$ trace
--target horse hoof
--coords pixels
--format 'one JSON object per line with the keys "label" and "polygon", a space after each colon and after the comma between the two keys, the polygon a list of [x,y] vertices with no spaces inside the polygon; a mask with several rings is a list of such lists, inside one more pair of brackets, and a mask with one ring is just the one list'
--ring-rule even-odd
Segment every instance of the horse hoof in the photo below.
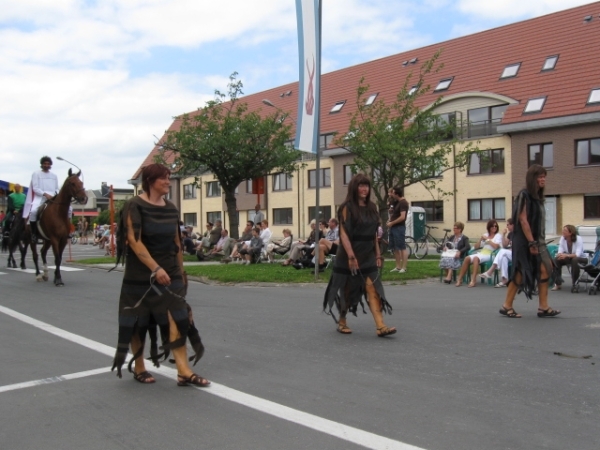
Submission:
{"label": "horse hoof", "polygon": [[39,276],[36,276],[36,281],[39,282],[43,281],[43,277]]}
{"label": "horse hoof", "polygon": [[64,283],[61,281],[56,281],[54,282],[55,286],[59,287],[60,286],[64,286]]}
{"label": "horse hoof", "polygon": [[43,281],[47,282],[49,278],[47,277],[49,276],[42,276]]}

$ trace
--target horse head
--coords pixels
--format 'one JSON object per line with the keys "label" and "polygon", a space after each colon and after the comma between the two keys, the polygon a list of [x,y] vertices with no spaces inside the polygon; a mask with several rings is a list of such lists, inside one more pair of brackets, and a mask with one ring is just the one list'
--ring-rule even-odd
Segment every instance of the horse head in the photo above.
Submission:
{"label": "horse head", "polygon": [[68,177],[63,185],[63,189],[67,189],[67,193],[71,196],[70,197],[75,199],[77,203],[82,204],[86,204],[88,200],[85,189],[83,183],[80,179],[81,170],[75,174],[70,168],[68,172]]}

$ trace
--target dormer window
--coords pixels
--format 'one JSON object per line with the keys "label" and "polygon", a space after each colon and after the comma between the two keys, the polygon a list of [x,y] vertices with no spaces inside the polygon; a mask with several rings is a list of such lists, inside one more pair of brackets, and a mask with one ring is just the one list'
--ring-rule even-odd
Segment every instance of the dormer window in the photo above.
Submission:
{"label": "dormer window", "polygon": [[337,102],[334,106],[330,111],[330,113],[336,113],[340,111],[343,107],[346,101],[345,100],[343,101]]}
{"label": "dormer window", "polygon": [[588,99],[588,104],[595,104],[600,103],[600,88],[595,88],[597,89],[592,89],[592,90]]}
{"label": "dormer window", "polygon": [[378,93],[374,93],[376,94],[371,94],[365,102],[365,106],[369,106],[373,104],[378,95]]}
{"label": "dormer window", "polygon": [[501,75],[500,79],[515,77],[517,74],[520,68],[520,63],[516,63],[518,64],[512,64],[508,66],[505,67]]}
{"label": "dormer window", "polygon": [[446,78],[441,80],[438,84],[434,90],[435,91],[440,91],[447,90],[450,86],[453,80],[453,77],[449,77],[451,78]]}
{"label": "dormer window", "polygon": [[553,55],[555,56],[551,56],[547,57],[542,68],[542,72],[543,71],[553,70],[555,67],[559,56],[557,55]]}
{"label": "dormer window", "polygon": [[540,98],[529,99],[524,109],[524,113],[534,113],[541,112],[544,106],[546,99],[546,97],[538,97]]}

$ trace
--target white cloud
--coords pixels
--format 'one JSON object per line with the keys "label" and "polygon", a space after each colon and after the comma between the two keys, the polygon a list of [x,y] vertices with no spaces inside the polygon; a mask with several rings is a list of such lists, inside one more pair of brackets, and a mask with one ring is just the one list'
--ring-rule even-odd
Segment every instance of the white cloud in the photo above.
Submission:
{"label": "white cloud", "polygon": [[526,18],[535,17],[554,12],[571,8],[589,3],[589,0],[537,0],[533,1],[511,0],[480,1],[478,0],[458,0],[458,9],[464,14],[469,16],[497,20],[507,19],[516,20],[522,18]]}

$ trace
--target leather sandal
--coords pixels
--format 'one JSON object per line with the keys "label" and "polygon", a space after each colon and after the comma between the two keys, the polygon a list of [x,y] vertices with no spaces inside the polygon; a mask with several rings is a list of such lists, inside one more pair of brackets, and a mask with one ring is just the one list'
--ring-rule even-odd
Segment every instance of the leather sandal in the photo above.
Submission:
{"label": "leather sandal", "polygon": [[336,331],[342,334],[352,334],[352,331],[346,324],[338,323],[338,327],[337,327]]}
{"label": "leather sandal", "polygon": [[147,371],[143,371],[145,372],[138,373],[134,373],[133,376],[134,380],[144,384],[151,384],[156,382],[156,381],[152,375]]}
{"label": "leather sandal", "polygon": [[177,386],[186,386],[191,385],[199,387],[208,387],[212,384],[210,381],[194,373],[190,377],[185,377],[179,374],[177,376]]}
{"label": "leather sandal", "polygon": [[499,313],[507,317],[512,318],[521,318],[522,316],[515,311],[512,307],[510,308],[506,308],[503,306],[499,311]]}
{"label": "leather sandal", "polygon": [[560,314],[562,312],[561,311],[553,309],[549,307],[545,310],[538,308],[537,316],[540,318],[549,317],[554,317]]}
{"label": "leather sandal", "polygon": [[397,332],[396,328],[392,327],[392,328],[386,326],[382,326],[384,327],[377,328],[377,336],[380,337],[385,337],[389,335],[395,334]]}

